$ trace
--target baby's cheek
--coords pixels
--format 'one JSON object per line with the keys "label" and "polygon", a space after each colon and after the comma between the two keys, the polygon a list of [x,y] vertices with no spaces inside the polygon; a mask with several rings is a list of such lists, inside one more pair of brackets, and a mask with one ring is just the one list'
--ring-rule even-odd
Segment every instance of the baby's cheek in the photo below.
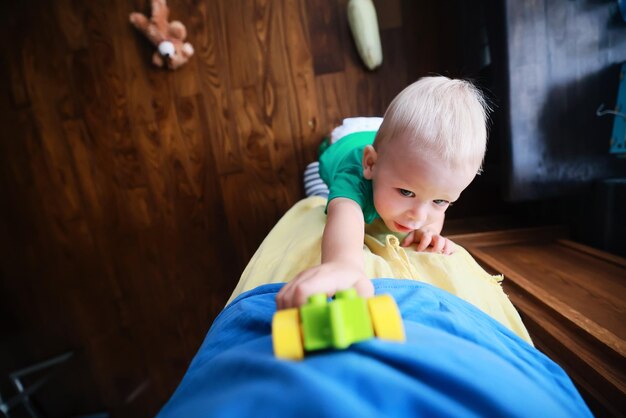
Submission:
{"label": "baby's cheek", "polygon": [[441,221],[445,216],[445,210],[433,210],[430,214],[430,220],[429,218],[430,223],[437,221]]}
{"label": "baby's cheek", "polygon": [[386,216],[387,217],[388,213],[388,206],[387,199],[379,193],[380,194],[374,194],[374,205],[377,212],[381,217],[384,221]]}

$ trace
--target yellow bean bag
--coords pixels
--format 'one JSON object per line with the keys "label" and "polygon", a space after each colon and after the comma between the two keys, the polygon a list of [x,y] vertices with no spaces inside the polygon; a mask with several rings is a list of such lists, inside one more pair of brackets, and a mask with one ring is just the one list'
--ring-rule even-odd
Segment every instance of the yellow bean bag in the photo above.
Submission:
{"label": "yellow bean bag", "polygon": [[[389,278],[415,280],[428,283],[451,293],[474,305],[510,329],[523,339],[532,343],[529,335],[520,317],[501,287],[502,276],[492,276],[482,269],[467,251],[457,245],[457,251],[449,256],[415,251],[400,247],[399,237],[389,233],[380,221],[366,226],[364,251],[366,275],[371,278]],[[321,257],[321,241],[326,218],[325,212],[326,199],[319,197],[309,197],[297,203],[281,218],[259,247],[242,274],[229,302],[242,293],[263,284],[289,281],[302,271],[320,263]]]}

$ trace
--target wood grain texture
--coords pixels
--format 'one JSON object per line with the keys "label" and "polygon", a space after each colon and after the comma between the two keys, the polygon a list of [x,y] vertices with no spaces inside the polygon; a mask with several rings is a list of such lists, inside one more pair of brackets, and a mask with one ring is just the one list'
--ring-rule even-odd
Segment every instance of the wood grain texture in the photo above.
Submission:
{"label": "wood grain texture", "polygon": [[309,36],[314,62],[314,69],[316,75],[339,72],[344,69],[344,46],[343,34],[336,29],[344,25],[341,8],[345,2],[341,0],[311,0],[306,2],[306,7],[308,19]]}
{"label": "wood grain texture", "polygon": [[450,237],[463,246],[483,265],[490,270],[505,275],[504,289],[521,313],[538,347],[560,364],[570,375],[592,402],[595,412],[601,416],[619,416],[626,406],[626,330],[624,319],[626,292],[626,260],[564,239],[565,234],[558,228],[535,228],[456,235]]}
{"label": "wood grain texture", "polygon": [[[395,1],[381,33],[386,60],[376,72],[367,72],[357,56],[345,16],[346,0],[329,1],[287,0],[170,0],[171,17],[185,23],[196,55],[175,73],[157,69],[150,62],[154,47],[127,22],[130,11],[149,12],[149,0],[96,2],[33,0],[15,5],[1,18],[0,55],[2,139],[0,143],[0,322],[4,333],[0,343],[0,379],[11,371],[71,349],[77,354],[35,398],[45,415],[70,417],[104,410],[121,417],[153,416],[171,395],[214,318],[226,302],[244,266],[276,221],[302,196],[301,172],[315,158],[320,140],[346,116],[381,115],[390,101],[408,81],[432,71],[443,71],[445,53],[422,56],[423,50],[409,51],[420,13],[410,0]],[[431,27],[433,37],[441,36],[450,29]],[[421,55],[419,72],[408,63]]]}

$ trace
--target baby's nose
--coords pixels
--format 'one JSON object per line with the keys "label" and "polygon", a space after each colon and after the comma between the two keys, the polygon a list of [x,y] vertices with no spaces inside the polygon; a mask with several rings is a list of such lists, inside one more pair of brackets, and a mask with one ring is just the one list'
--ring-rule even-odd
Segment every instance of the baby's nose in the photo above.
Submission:
{"label": "baby's nose", "polygon": [[408,215],[409,219],[415,223],[421,223],[425,221],[427,217],[427,210],[426,205],[422,204],[418,204],[414,206],[408,211]]}

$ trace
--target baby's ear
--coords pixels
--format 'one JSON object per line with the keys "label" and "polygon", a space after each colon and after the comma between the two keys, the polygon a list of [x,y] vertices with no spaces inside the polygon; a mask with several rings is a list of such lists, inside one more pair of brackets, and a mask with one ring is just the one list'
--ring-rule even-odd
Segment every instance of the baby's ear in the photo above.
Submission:
{"label": "baby's ear", "polygon": [[373,177],[373,168],[376,162],[378,156],[376,151],[372,145],[368,145],[364,148],[362,161],[363,171],[363,176],[370,181]]}

